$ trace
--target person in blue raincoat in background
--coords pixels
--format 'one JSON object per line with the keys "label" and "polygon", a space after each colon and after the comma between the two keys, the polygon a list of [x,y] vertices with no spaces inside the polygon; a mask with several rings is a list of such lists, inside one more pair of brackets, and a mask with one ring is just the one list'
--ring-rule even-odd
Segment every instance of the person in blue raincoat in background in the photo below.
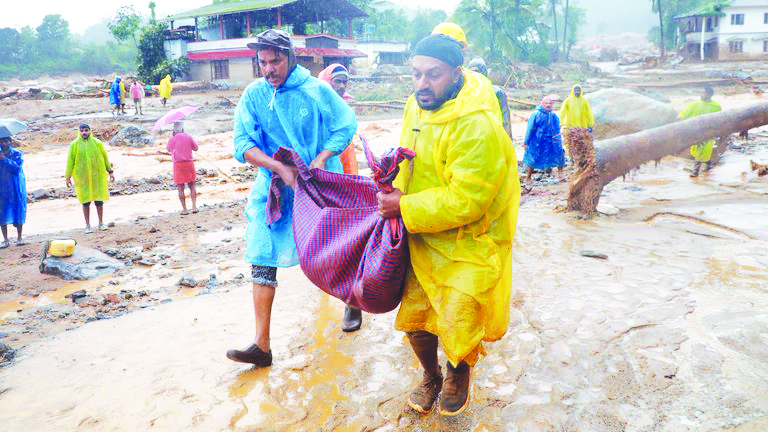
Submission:
{"label": "person in blue raincoat in background", "polygon": [[558,117],[552,110],[554,103],[550,97],[544,97],[534,113],[529,119],[524,144],[525,152],[523,163],[527,168],[526,182],[530,181],[534,170],[547,171],[557,167],[559,175],[562,179],[562,169],[565,163],[564,154],[560,132],[560,122]]}
{"label": "person in blue raincoat in background", "polygon": [[[269,332],[272,304],[277,284],[276,271],[278,267],[290,267],[298,264],[298,256],[292,231],[293,193],[291,188],[296,182],[296,170],[270,157],[281,147],[292,148],[309,167],[342,173],[342,166],[338,156],[347,146],[357,129],[355,114],[327,83],[311,76],[307,69],[297,64],[290,38],[286,32],[270,29],[257,35],[257,42],[247,45],[256,51],[259,68],[263,76],[246,87],[237,105],[234,116],[234,156],[240,163],[249,163],[259,167],[259,173],[247,202],[246,260],[251,266],[255,320],[255,337],[253,343],[243,350],[229,350],[226,355],[230,360],[266,367],[272,364]],[[266,222],[266,206],[273,173],[281,177],[287,186],[281,192],[282,217],[270,226]]]}
{"label": "person in blue raincoat in background", "polygon": [[122,96],[120,84],[121,80],[120,76],[116,76],[115,79],[110,88],[109,94],[109,98],[110,104],[112,108],[112,114],[117,115],[121,113]]}
{"label": "person in blue raincoat in background", "polygon": [[7,225],[12,224],[17,229],[17,245],[22,245],[22,229],[26,217],[27,203],[26,182],[22,167],[23,163],[22,153],[12,147],[11,137],[1,137],[0,142],[0,226],[4,240],[0,244],[0,249],[9,247],[9,242],[7,232]]}

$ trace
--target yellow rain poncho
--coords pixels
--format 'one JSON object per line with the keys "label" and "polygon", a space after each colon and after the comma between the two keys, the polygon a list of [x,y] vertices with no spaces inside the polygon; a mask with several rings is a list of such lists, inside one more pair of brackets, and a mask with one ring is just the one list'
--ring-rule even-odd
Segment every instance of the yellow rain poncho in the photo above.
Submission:
{"label": "yellow rain poncho", "polygon": [[102,142],[91,135],[85,141],[79,133],[77,137],[70,145],[68,160],[65,174],[67,178],[73,177],[75,185],[76,195],[81,203],[96,201],[107,201],[109,197],[108,184],[108,171],[112,170]]}
{"label": "yellow rain poncho", "polygon": [[[680,120],[684,120],[701,115],[721,111],[721,107],[720,104],[714,101],[706,101],[700,100],[690,104],[686,109],[681,112],[678,117]],[[690,152],[691,156],[698,162],[708,162],[711,158],[715,141],[716,140],[712,139],[691,147]]]}
{"label": "yellow rain poncho", "polygon": [[588,102],[582,93],[579,97],[575,96],[574,89],[582,87],[577,85],[572,88],[569,98],[564,101],[559,114],[562,128],[593,128],[595,120]]}
{"label": "yellow rain poncho", "polygon": [[480,341],[496,341],[505,334],[508,324],[512,277],[512,245],[520,200],[520,189],[515,152],[511,141],[498,119],[498,103],[478,74],[466,72],[464,85],[456,98],[448,101],[437,111],[421,110],[413,95],[409,98],[405,110],[401,146],[416,151],[416,159],[402,163],[395,185],[404,193],[400,202],[402,216],[407,229],[411,261],[402,301],[396,320],[396,329],[407,332],[422,330],[438,335],[449,361],[455,366],[463,360],[473,366],[484,351]]}
{"label": "yellow rain poncho", "polygon": [[160,82],[159,87],[159,94],[161,99],[170,99],[171,95],[172,89],[171,81],[172,79],[170,75],[166,75]]}
{"label": "yellow rain poncho", "polygon": [[123,81],[121,80],[119,84],[120,92],[120,100],[122,105],[124,105],[127,97],[128,93]]}

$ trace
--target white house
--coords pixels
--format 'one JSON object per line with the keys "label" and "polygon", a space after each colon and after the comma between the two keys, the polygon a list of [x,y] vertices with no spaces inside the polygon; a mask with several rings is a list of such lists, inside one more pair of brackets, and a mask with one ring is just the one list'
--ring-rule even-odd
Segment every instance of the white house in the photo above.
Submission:
{"label": "white house", "polygon": [[674,17],[677,27],[677,41],[683,44],[681,51],[686,57],[704,60],[731,60],[768,59],[768,0],[734,0],[729,3],[717,2],[703,6],[694,11]]}

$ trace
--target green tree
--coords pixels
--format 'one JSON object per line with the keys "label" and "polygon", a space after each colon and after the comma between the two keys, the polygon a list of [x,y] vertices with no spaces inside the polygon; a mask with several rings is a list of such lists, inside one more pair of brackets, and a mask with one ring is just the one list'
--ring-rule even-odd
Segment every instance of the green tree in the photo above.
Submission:
{"label": "green tree", "polygon": [[150,9],[150,23],[154,24],[156,21],[156,14],[155,10],[156,6],[156,2],[151,0],[148,4],[148,8]]}
{"label": "green tree", "polygon": [[443,10],[427,9],[423,9],[419,8],[413,19],[406,24],[405,41],[410,43],[411,47],[412,47],[422,39],[431,34],[433,28],[439,23],[447,21],[447,15]]}
{"label": "green tree", "polygon": [[161,22],[154,22],[144,27],[139,40],[137,61],[139,78],[145,82],[158,83],[165,75],[170,74],[172,77],[177,78],[189,72],[190,63],[186,56],[176,60],[167,60],[164,47],[166,24]]}
{"label": "green tree", "polygon": [[117,41],[122,43],[132,39],[134,45],[138,45],[136,38],[136,33],[139,29],[141,22],[141,16],[135,9],[133,6],[120,6],[117,10],[114,16],[108,25],[110,32]]}
{"label": "green tree", "polygon": [[0,76],[12,76],[18,73],[18,63],[20,62],[22,53],[22,44],[21,35],[16,29],[8,28],[2,28],[0,31],[0,58],[6,59],[1,66],[0,64]]}
{"label": "green tree", "polygon": [[62,18],[60,14],[54,15],[46,15],[41,25],[36,28],[37,40],[37,44],[39,53],[51,59],[55,59],[68,56],[71,51],[70,34],[68,22]]}

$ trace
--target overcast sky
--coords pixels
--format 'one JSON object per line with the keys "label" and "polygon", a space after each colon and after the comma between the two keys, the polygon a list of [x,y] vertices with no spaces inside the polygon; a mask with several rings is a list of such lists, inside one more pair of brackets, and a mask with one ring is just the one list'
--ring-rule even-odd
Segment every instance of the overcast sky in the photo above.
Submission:
{"label": "overcast sky", "polygon": [[[0,16],[0,28],[8,27],[19,28],[28,25],[34,28],[40,25],[44,16],[51,14],[60,14],[69,24],[71,32],[81,33],[92,24],[99,22],[102,18],[112,16],[121,5],[132,5],[142,14],[149,14],[148,0],[4,0]],[[155,0],[157,5],[156,10],[158,18],[211,4],[213,0]],[[422,7],[430,7],[449,11],[458,4],[460,0],[419,0],[418,4]],[[400,0],[393,0],[394,3],[415,4],[411,1]]]}

